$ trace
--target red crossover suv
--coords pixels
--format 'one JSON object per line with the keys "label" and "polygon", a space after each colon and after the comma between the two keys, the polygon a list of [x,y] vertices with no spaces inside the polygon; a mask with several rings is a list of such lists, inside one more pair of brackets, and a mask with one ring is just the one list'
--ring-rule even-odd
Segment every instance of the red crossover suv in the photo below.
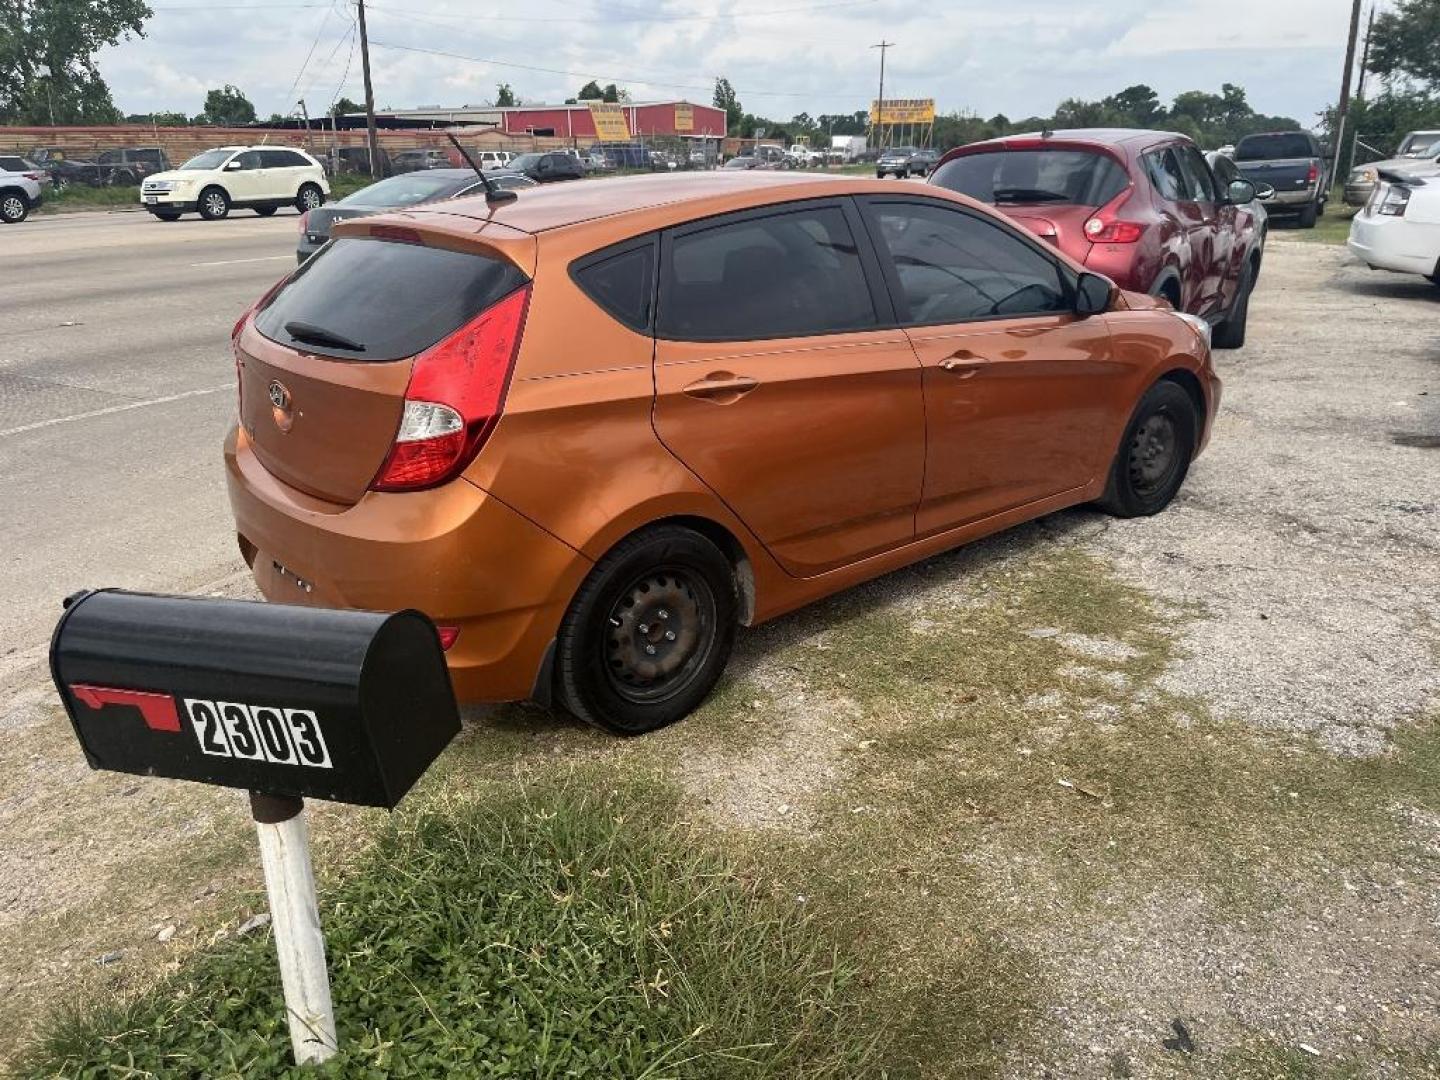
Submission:
{"label": "red crossover suv", "polygon": [[1176,310],[1204,317],[1214,328],[1213,344],[1221,349],[1243,346],[1250,295],[1260,271],[1265,231],[1251,205],[1256,189],[1246,180],[1221,185],[1189,138],[1174,133],[1121,129],[1084,129],[1015,136],[971,144],[948,152],[929,181],[993,205],[1094,272],[1107,276],[1124,289],[1166,298]]}

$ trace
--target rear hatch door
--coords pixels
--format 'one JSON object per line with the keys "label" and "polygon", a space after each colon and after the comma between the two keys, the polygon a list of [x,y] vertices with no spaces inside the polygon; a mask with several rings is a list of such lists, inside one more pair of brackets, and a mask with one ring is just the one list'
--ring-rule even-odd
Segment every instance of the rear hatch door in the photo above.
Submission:
{"label": "rear hatch door", "polygon": [[1049,204],[1032,206],[1016,205],[1002,205],[998,207],[1005,215],[1083,264],[1092,247],[1084,232],[1084,224],[1095,212],[1095,208],[1086,206]]}
{"label": "rear hatch door", "polygon": [[1237,168],[1244,178],[1253,182],[1270,184],[1279,193],[1302,191],[1310,186],[1310,172],[1316,161],[1311,158],[1288,159],[1236,162]]}
{"label": "rear hatch door", "polygon": [[444,339],[529,279],[526,273],[500,251],[471,242],[463,248],[436,246],[453,238],[392,225],[373,227],[379,235],[341,235],[304,264],[248,322],[235,342],[241,394],[241,421],[260,463],[283,482],[314,496],[341,504],[353,504],[364,494],[384,462],[398,429],[414,357]]}

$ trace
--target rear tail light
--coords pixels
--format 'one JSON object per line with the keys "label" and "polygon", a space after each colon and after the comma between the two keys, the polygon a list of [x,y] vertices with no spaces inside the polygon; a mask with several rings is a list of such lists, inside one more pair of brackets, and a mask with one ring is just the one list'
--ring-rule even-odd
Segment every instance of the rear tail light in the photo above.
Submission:
{"label": "rear tail light", "polygon": [[443,651],[447,651],[453,646],[459,635],[461,629],[457,626],[449,625],[437,625],[437,629],[440,642]]}
{"label": "rear tail light", "polygon": [[1120,220],[1118,216],[1119,211],[1131,196],[1134,188],[1128,187],[1100,209],[1085,222],[1084,234],[1091,243],[1110,243],[1123,244],[1134,243],[1140,240],[1144,231],[1143,225],[1135,222]]}
{"label": "rear tail light", "polygon": [[1319,176],[1319,169],[1317,164],[1312,163],[1309,167],[1306,179],[1306,184],[1314,184],[1318,182]]}
{"label": "rear tail light", "polygon": [[1391,185],[1385,187],[1372,196],[1372,203],[1375,207],[1375,213],[1384,216],[1404,217],[1411,195],[1411,189],[1403,186]]}
{"label": "rear tail light", "polygon": [[523,330],[530,290],[528,285],[507,296],[447,338],[416,357],[406,394],[401,420],[392,448],[370,488],[379,491],[414,491],[438,485],[454,477],[471,462],[498,420]]}
{"label": "rear tail light", "polygon": [[300,215],[298,228],[300,233],[304,234],[307,230],[310,211],[306,210]]}

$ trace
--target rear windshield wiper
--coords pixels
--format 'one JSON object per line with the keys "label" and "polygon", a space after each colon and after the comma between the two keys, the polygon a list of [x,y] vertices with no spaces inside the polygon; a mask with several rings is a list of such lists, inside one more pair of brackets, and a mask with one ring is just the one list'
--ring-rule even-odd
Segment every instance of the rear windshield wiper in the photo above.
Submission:
{"label": "rear windshield wiper", "polygon": [[1073,201],[1067,196],[1060,193],[1038,189],[1004,188],[998,188],[993,191],[994,202],[1067,202]]}
{"label": "rear windshield wiper", "polygon": [[341,348],[349,351],[360,352],[366,351],[364,345],[340,334],[322,327],[299,320],[293,320],[284,324],[285,331],[294,340],[308,344]]}

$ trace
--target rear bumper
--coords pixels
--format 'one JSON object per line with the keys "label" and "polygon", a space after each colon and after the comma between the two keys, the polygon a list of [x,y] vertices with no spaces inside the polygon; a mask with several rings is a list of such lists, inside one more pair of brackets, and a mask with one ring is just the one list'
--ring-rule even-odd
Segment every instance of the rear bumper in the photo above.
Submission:
{"label": "rear bumper", "polygon": [[350,508],[323,502],[292,489],[262,468],[239,429],[233,429],[225,442],[227,486],[242,551],[264,596],[273,602],[376,610],[419,609],[439,623],[461,628],[447,659],[457,696],[463,701],[501,701],[528,698],[570,600],[591,565],[590,561],[497,499],[462,479],[429,491],[412,493],[369,493]]}
{"label": "rear bumper", "polygon": [[1318,202],[1317,191],[1313,187],[1298,191],[1278,192],[1268,200],[1262,200],[1262,204],[1270,213],[1281,212],[1292,210],[1298,212],[1307,205]]}

